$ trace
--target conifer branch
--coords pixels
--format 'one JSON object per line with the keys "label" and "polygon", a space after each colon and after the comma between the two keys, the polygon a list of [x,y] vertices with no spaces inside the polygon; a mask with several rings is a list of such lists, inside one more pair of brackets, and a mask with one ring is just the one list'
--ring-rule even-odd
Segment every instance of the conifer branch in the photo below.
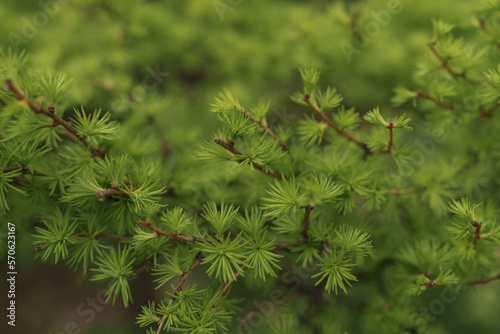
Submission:
{"label": "conifer branch", "polygon": [[391,154],[390,153],[392,152],[393,140],[393,134],[394,124],[391,119],[391,121],[389,123],[388,130],[389,128],[390,134],[390,140],[389,138],[387,153]]}
{"label": "conifer branch", "polygon": [[478,240],[481,239],[480,232],[481,232],[482,222],[476,220],[472,222],[472,225],[475,227],[473,239],[473,245],[476,245]]}
{"label": "conifer branch", "polygon": [[455,110],[455,106],[451,104],[446,103],[442,101],[437,100],[431,95],[421,90],[417,90],[416,92],[416,96],[414,96],[418,98],[420,97],[432,101],[436,104],[446,109],[451,111]]}
{"label": "conifer branch", "polygon": [[290,248],[294,248],[299,246],[295,244],[293,244],[278,243],[274,245],[276,251],[277,250],[288,250]]}
{"label": "conifer branch", "polygon": [[154,262],[153,259],[155,257],[151,257],[147,259],[141,267],[134,271],[133,276],[137,276],[141,274],[143,272]]}
{"label": "conifer branch", "polygon": [[[195,262],[188,271],[184,273],[183,271],[181,274],[181,279],[177,285],[172,293],[174,296],[178,294],[181,290],[183,285],[192,273],[196,267],[200,265],[202,258],[199,253],[198,255]],[[168,316],[168,314],[164,314],[160,321],[158,329],[156,333],[159,334],[162,330],[165,322]],[[174,300],[173,296],[169,297],[169,302],[167,306],[167,311],[169,307],[170,307]]]}
{"label": "conifer branch", "polygon": [[198,237],[189,237],[164,231],[153,226],[151,224],[148,220],[144,221],[140,220],[138,224],[160,235],[180,241],[189,243],[202,242],[206,242],[210,244],[213,242],[209,239]]}
{"label": "conifer branch", "polygon": [[388,130],[389,128],[390,133],[389,137],[388,146],[387,150],[381,150],[373,152],[371,153],[374,155],[383,154],[388,153],[386,154],[390,154],[392,153],[393,139],[393,134],[394,124],[391,120],[386,127]]}
{"label": "conifer branch", "polygon": [[321,243],[322,246],[324,251],[329,255],[332,255],[330,248],[329,250],[328,240],[323,240]]}
{"label": "conifer branch", "polygon": [[[478,25],[480,29],[486,33],[487,35],[491,35],[491,34],[490,30],[486,27],[486,21],[484,18],[480,20],[479,21]],[[497,43],[496,45],[499,49],[500,47],[500,43]]]}
{"label": "conifer branch", "polygon": [[310,227],[310,212],[316,207],[313,205],[308,205],[303,208],[305,208],[304,219],[304,226],[302,232],[301,232],[303,236],[300,240],[302,242],[306,242],[308,239],[308,231]]}
{"label": "conifer branch", "polygon": [[256,313],[260,311],[264,308],[268,306],[277,305],[282,303],[296,298],[300,296],[302,294],[298,292],[296,292],[290,296],[275,300],[270,301],[263,303],[258,306],[254,308],[244,316],[240,322],[240,326],[244,333],[247,334],[249,333],[245,326],[246,322]]}
{"label": "conifer branch", "polygon": [[26,97],[13,83],[11,79],[6,79],[7,88],[12,92],[17,100],[26,102],[32,111],[39,114],[43,114],[48,117],[52,119],[55,123],[52,124],[59,124],[65,128],[68,132],[77,138],[79,142],[86,146],[94,157],[104,158],[104,153],[100,150],[96,148],[92,147],[86,139],[79,135],[75,127],[71,124],[65,120],[49,110],[45,108],[40,105],[37,105]]}
{"label": "conifer branch", "polygon": [[424,286],[426,289],[432,287],[436,286],[436,282],[435,280],[431,280],[429,279],[428,283],[424,284]]}
{"label": "conifer branch", "polygon": [[487,28],[485,24],[486,22],[487,21],[483,18],[484,19],[480,19],[478,25],[480,29],[484,31],[487,35],[491,35],[491,33],[488,28]]}
{"label": "conifer branch", "polygon": [[[234,147],[234,143],[232,142],[226,142],[222,140],[215,136],[214,141],[215,143],[227,150],[235,155],[243,156],[245,154],[240,151]],[[263,165],[253,162],[252,163],[253,167],[257,169],[267,175],[273,177],[277,179],[282,179],[282,175],[279,173],[275,171],[274,172],[268,171],[265,170]],[[238,164],[244,162],[243,158],[242,160],[237,160]]]}
{"label": "conifer branch", "polygon": [[489,109],[483,110],[481,111],[480,116],[483,117],[490,116],[499,106],[500,108],[500,103],[497,103],[496,105]]}
{"label": "conifer branch", "polygon": [[341,129],[339,125],[334,122],[327,117],[322,110],[317,107],[311,102],[309,94],[304,94],[302,100],[305,101],[313,112],[324,121],[338,133],[348,139],[348,141],[351,141],[355,143],[359,146],[365,150],[365,154],[374,154],[368,148],[366,144],[361,140],[356,137],[351,133]]}
{"label": "conifer branch", "polygon": [[[223,291],[216,301],[213,306],[211,313],[213,313],[218,305],[222,298],[225,294],[229,288],[230,286],[236,279],[240,274],[240,273],[238,270],[234,275],[232,279],[219,287],[216,292],[216,294],[221,290]],[[243,270],[243,271],[247,269],[247,267],[242,265],[241,270]]]}
{"label": "conifer branch", "polygon": [[435,56],[437,57],[440,62],[442,67],[443,67],[452,75],[456,77],[461,77],[467,81],[471,84],[477,84],[477,82],[467,77],[465,71],[460,73],[455,72],[451,67],[447,61],[441,56],[435,47],[436,43],[436,41],[431,41],[427,43],[429,47]]}
{"label": "conifer branch", "polygon": [[470,285],[474,285],[485,284],[495,280],[500,279],[500,274],[497,275],[492,277],[480,279],[478,280],[471,280],[467,282]]}
{"label": "conifer branch", "polygon": [[128,198],[130,197],[130,194],[127,192],[118,189],[114,189],[110,188],[112,189],[103,189],[97,192],[96,195],[99,201],[102,201],[107,198],[115,196],[120,196]]}
{"label": "conifer branch", "polygon": [[[99,233],[94,236],[96,239],[99,238],[103,238],[116,240],[125,241],[132,241],[132,238],[131,238],[127,236],[122,236],[111,234],[103,233]],[[86,232],[81,232],[73,234],[72,237],[76,237],[79,238],[84,237],[88,237],[88,232],[84,231]],[[35,251],[38,252],[40,251],[50,243],[48,241],[47,243],[39,244],[35,246]]]}
{"label": "conifer branch", "polygon": [[283,148],[283,150],[288,151],[289,149],[285,142],[282,141],[277,134],[273,132],[270,128],[261,121],[254,117],[243,108],[241,108],[241,110],[245,115],[247,117],[258,125],[263,131],[267,133],[270,137],[278,142],[278,146]]}
{"label": "conifer branch", "polygon": [[4,167],[0,166],[0,170],[4,173],[6,173],[14,171],[19,171],[24,175],[30,175],[41,176],[45,176],[45,174],[38,172],[27,167],[16,167],[8,166]]}

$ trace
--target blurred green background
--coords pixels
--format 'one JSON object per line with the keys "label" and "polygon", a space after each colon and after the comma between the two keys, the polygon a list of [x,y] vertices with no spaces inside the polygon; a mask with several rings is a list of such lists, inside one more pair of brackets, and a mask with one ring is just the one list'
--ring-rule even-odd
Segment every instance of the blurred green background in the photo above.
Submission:
{"label": "blurred green background", "polygon": [[[409,86],[417,58],[431,57],[426,46],[432,34],[431,18],[440,18],[452,21],[465,21],[478,1],[452,0],[294,1],[235,0],[147,1],[91,0],[39,1],[5,0],[0,3],[0,17],[1,49],[27,50],[33,68],[66,73],[78,81],[67,93],[71,105],[111,111],[115,119],[126,118],[129,113],[155,112],[160,128],[173,151],[191,150],[218,128],[216,116],[209,112],[211,100],[226,86],[246,105],[256,103],[259,98],[272,101],[270,123],[301,113],[290,101],[288,96],[300,87],[298,67],[316,64],[322,71],[321,81],[335,86],[344,96],[346,104],[364,112],[378,105],[382,109],[389,109],[394,87],[401,85]],[[88,322],[89,314],[82,317],[76,309],[89,298],[95,298],[103,287],[89,281],[82,274],[69,271],[64,265],[44,265],[37,259],[30,239],[31,227],[26,224],[17,227],[17,291],[18,313],[16,333],[109,333],[143,333],[134,323],[136,315],[148,299],[156,299],[148,277],[132,282],[134,305],[129,308],[107,305]],[[496,281],[486,287],[468,288],[436,318],[450,333],[495,333],[500,327],[499,310],[492,307],[500,294],[500,282]],[[388,21],[382,21],[360,49],[348,59],[341,47],[352,46],[356,34],[352,27],[362,27],[378,18],[377,13],[390,8],[398,8]],[[161,148],[130,142],[129,149],[134,153]],[[24,221],[22,217],[7,216],[0,223]],[[429,294],[429,303],[440,295]]]}

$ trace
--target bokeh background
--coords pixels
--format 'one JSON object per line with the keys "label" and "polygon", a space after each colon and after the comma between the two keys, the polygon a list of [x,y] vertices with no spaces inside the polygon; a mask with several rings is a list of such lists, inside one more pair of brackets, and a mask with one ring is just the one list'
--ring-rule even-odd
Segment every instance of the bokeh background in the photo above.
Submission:
{"label": "bokeh background", "polygon": [[[425,44],[431,39],[433,17],[453,21],[465,21],[478,1],[448,0],[297,1],[233,0],[150,1],[142,0],[47,0],[43,1],[1,0],[0,5],[0,45],[2,49],[27,50],[33,68],[66,73],[78,81],[67,93],[72,105],[111,111],[115,119],[125,118],[131,113],[154,113],[160,130],[173,151],[181,152],[194,149],[218,127],[216,116],[209,112],[211,100],[226,86],[245,104],[254,104],[258,99],[271,100],[271,122],[301,113],[289,100],[289,95],[300,87],[298,67],[316,64],[322,71],[321,83],[334,85],[344,95],[345,103],[363,112],[378,105],[382,109],[391,108],[390,101],[395,86],[411,86],[411,77],[419,59],[431,57]],[[103,286],[88,281],[88,276],[70,270],[64,265],[44,265],[37,259],[31,239],[30,215],[13,217],[7,214],[1,221],[2,226],[8,221],[19,222],[17,233],[17,322],[16,333],[143,333],[134,323],[141,306],[156,298],[148,277],[132,282],[134,304],[126,310],[122,305],[98,307],[93,319],[77,310],[80,304],[97,297]],[[497,333],[500,326],[499,308],[500,282],[493,282],[485,286],[467,289],[436,318],[451,333]],[[395,5],[398,9],[358,51],[346,58],[345,45],[352,45],[358,27],[376,19],[374,14]],[[131,153],[162,149],[160,142],[147,141],[152,128],[145,127],[142,142],[130,141]],[[429,302],[439,297],[439,292],[427,294]]]}

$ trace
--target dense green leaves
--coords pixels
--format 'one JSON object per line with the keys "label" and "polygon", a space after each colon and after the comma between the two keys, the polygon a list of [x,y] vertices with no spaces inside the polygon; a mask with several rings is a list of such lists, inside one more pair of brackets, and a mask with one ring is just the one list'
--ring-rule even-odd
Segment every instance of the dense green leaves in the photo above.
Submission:
{"label": "dense green leaves", "polygon": [[130,248],[117,246],[119,247],[117,249],[111,248],[109,252],[103,254],[96,262],[97,268],[91,268],[94,274],[91,278],[92,281],[102,281],[109,282],[110,285],[106,293],[107,299],[108,301],[112,299],[113,304],[115,303],[117,298],[121,295],[124,306],[128,308],[129,302],[132,302],[132,297],[128,280],[133,273],[132,265],[134,260],[130,255]]}
{"label": "dense green leaves", "polygon": [[[429,25],[419,38],[404,37],[416,55],[425,55],[410,73],[407,54],[403,66],[394,61],[402,57],[402,47],[382,40],[409,16],[394,16],[391,25],[358,56],[370,58],[370,65],[341,66],[329,46],[314,47],[321,39],[317,25],[342,47],[355,47],[363,38],[363,29],[383,7],[364,11],[361,1],[346,6],[340,1],[331,3],[317,2],[322,11],[311,12],[305,4],[294,4],[284,17],[298,24],[282,37],[295,49],[288,54],[293,63],[312,63],[311,54],[318,53],[317,66],[302,67],[294,76],[278,57],[270,69],[261,57],[280,51],[272,45],[249,49],[258,37],[241,44],[230,38],[235,58],[245,50],[245,61],[266,69],[265,76],[251,68],[214,99],[209,116],[193,113],[207,109],[208,100],[220,86],[206,80],[215,73],[223,78],[238,66],[232,59],[217,63],[224,40],[199,39],[214,49],[199,58],[188,42],[191,28],[173,36],[175,46],[150,54],[138,47],[122,56],[119,49],[142,43],[144,33],[163,39],[163,24],[175,27],[182,23],[176,16],[151,15],[155,4],[135,8],[133,16],[147,17],[147,25],[131,25],[107,53],[109,60],[87,64],[70,48],[81,71],[65,71],[78,79],[78,86],[67,75],[39,71],[28,63],[24,52],[1,52],[0,77],[9,77],[33,103],[31,107],[10,89],[0,91],[0,213],[21,222],[24,229],[34,228],[33,239],[42,260],[65,261],[70,268],[93,273],[92,280],[106,283],[108,300],[121,298],[126,307],[133,301],[130,280],[140,275],[149,276],[158,292],[142,309],[136,323],[150,332],[236,333],[246,320],[248,332],[278,333],[343,332],[343,327],[366,333],[395,333],[419,331],[412,323],[429,290],[441,286],[455,290],[497,274],[500,230],[497,219],[498,116],[499,88],[497,6],[478,13],[465,24],[435,19],[432,39]],[[171,53],[177,55],[171,81],[150,89],[139,70],[147,64]],[[44,113],[37,113],[37,105],[54,110],[77,129],[75,138]],[[196,22],[210,22],[211,3],[179,6],[196,17]],[[82,3],[67,9],[84,8],[97,24],[116,7],[113,3],[91,8]],[[239,23],[239,9],[225,13],[233,35],[255,27],[254,22]],[[249,318],[265,315],[262,325],[253,327]],[[399,85],[392,100],[397,109],[387,106],[393,85]],[[371,52],[383,44],[385,62]],[[103,30],[108,41],[123,28]],[[290,106],[285,95],[299,88],[290,98],[301,107]],[[372,85],[374,75],[392,86]],[[336,20],[347,26],[329,30],[328,26]],[[213,120],[222,126],[211,138]],[[342,71],[359,67],[359,73],[346,75]],[[429,331],[442,332],[435,324],[429,323]],[[296,50],[295,35],[304,43]],[[93,108],[72,109],[82,104]],[[156,71],[166,69],[166,60]],[[349,296],[335,296],[340,290]]]}
{"label": "dense green leaves", "polygon": [[245,251],[246,247],[241,235],[239,233],[234,240],[231,240],[231,234],[228,234],[227,238],[219,239],[220,241],[211,238],[209,243],[202,243],[198,244],[198,249],[206,256],[201,263],[209,263],[210,265],[206,272],[210,276],[225,282],[236,279],[236,272],[244,276],[244,259],[247,257]]}
{"label": "dense green leaves", "polygon": [[110,120],[111,114],[108,112],[101,117],[101,110],[96,110],[92,113],[87,113],[82,106],[80,110],[74,108],[75,114],[74,119],[76,128],[78,133],[88,139],[91,144],[95,145],[102,140],[112,140],[116,138],[118,129],[118,125],[114,122]]}
{"label": "dense green leaves", "polygon": [[321,269],[320,272],[311,277],[320,277],[316,284],[317,285],[326,279],[325,289],[329,293],[333,290],[337,295],[339,288],[347,294],[347,286],[352,287],[350,281],[357,281],[356,277],[351,272],[351,268],[354,264],[346,262],[343,258],[343,253],[335,254],[326,255],[322,260],[319,265]]}

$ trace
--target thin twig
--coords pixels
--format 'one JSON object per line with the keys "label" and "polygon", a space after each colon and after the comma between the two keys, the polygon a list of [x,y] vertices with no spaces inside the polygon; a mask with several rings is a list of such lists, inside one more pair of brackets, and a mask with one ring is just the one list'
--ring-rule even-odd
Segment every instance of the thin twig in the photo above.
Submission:
{"label": "thin twig", "polygon": [[470,285],[474,285],[485,284],[490,282],[494,280],[500,279],[500,274],[497,275],[492,277],[480,279],[478,280],[471,280],[467,282]]}
{"label": "thin twig", "polygon": [[[202,258],[199,254],[198,255],[195,262],[190,269],[186,272],[181,273],[181,279],[177,285],[172,293],[174,296],[178,294],[181,290],[183,285],[185,282],[189,277],[194,270],[194,269],[200,265]],[[157,332],[157,334],[161,333],[161,331],[168,316],[168,314],[166,314],[161,318]],[[169,297],[169,302],[167,306],[167,311],[169,307],[170,307],[174,300],[173,296]]]}
{"label": "thin twig", "polygon": [[392,149],[393,143],[393,134],[394,124],[391,120],[388,127],[388,128],[390,132],[390,139],[389,139],[387,152],[390,154]]}
{"label": "thin twig", "polygon": [[321,243],[321,244],[323,248],[323,249],[327,254],[332,255],[331,250],[329,248],[328,242],[327,240],[323,240]]}
{"label": "thin twig", "polygon": [[290,149],[289,148],[286,144],[286,143],[281,140],[276,133],[275,133],[266,125],[261,121],[254,117],[243,108],[241,110],[248,118],[254,122],[273,139],[277,141],[278,142],[278,146],[283,148],[286,152]]}
{"label": "thin twig", "polygon": [[308,233],[310,225],[310,215],[311,211],[316,207],[313,205],[308,205],[303,208],[305,208],[304,217],[304,225],[303,229],[301,233],[304,236],[300,239],[303,239],[303,241],[307,241],[308,237]]}
{"label": "thin twig", "polygon": [[[238,272],[235,273],[233,278],[229,281],[223,285],[221,294],[215,302],[211,311],[213,313],[224,295],[227,291],[229,287],[236,279],[240,274],[239,270]],[[247,268],[246,266],[242,266],[241,268],[242,270],[246,270]],[[219,288],[216,293],[221,290],[220,289],[220,288]]]}
{"label": "thin twig", "polygon": [[294,248],[299,246],[295,244],[286,244],[282,243],[278,243],[274,245],[276,251],[277,250],[281,250],[285,249],[286,250],[290,248]]}
{"label": "thin twig", "polygon": [[[230,142],[226,142],[222,140],[215,136],[214,141],[215,143],[227,150],[235,155],[243,156],[245,154],[240,151],[234,147],[234,143]],[[276,171],[272,172],[270,171],[266,171],[263,165],[253,162],[251,162],[254,168],[255,168],[267,175],[273,177],[277,179],[282,179],[282,175]],[[241,159],[236,161],[239,163],[242,163],[246,160],[243,159]]]}
{"label": "thin twig", "polygon": [[0,166],[0,170],[4,173],[6,173],[14,171],[19,171],[24,175],[30,175],[41,176],[45,176],[45,174],[41,173],[26,167],[14,167],[10,166],[4,167]]}
{"label": "thin twig", "polygon": [[391,120],[390,122],[386,127],[390,132],[388,144],[388,148],[385,150],[382,149],[377,151],[372,152],[373,155],[383,154],[388,153],[386,154],[390,154],[392,153],[393,139],[393,134],[394,124]]}
{"label": "thin twig", "polygon": [[442,101],[437,100],[431,95],[421,90],[417,90],[416,92],[416,96],[414,96],[418,98],[420,97],[432,101],[438,105],[446,109],[451,111],[455,110],[455,106],[451,104],[446,103]]}
{"label": "thin twig", "polygon": [[472,225],[475,227],[473,239],[473,245],[476,245],[478,240],[481,239],[480,232],[481,232],[482,222],[480,221],[475,221],[477,220],[473,221]]}
{"label": "thin twig", "polygon": [[324,121],[338,133],[348,139],[348,141],[351,141],[355,143],[359,146],[365,150],[365,154],[373,154],[368,148],[366,144],[361,140],[356,137],[351,133],[344,130],[340,128],[340,126],[328,118],[323,112],[323,111],[316,106],[311,102],[309,94],[305,94],[302,99],[305,101],[313,112]]}
{"label": "thin twig", "polygon": [[134,271],[133,276],[137,276],[141,274],[143,272],[153,263],[153,258],[155,257],[151,257],[147,259],[141,267]]}
{"label": "thin twig", "polygon": [[129,193],[121,190],[115,189],[102,189],[96,193],[96,195],[99,201],[102,201],[107,198],[114,196],[120,196],[128,198],[130,195]]}
{"label": "thin twig", "polygon": [[482,117],[490,116],[499,106],[500,108],[500,103],[498,103],[490,109],[482,110],[480,114],[481,118]]}
{"label": "thin twig", "polygon": [[467,77],[465,71],[460,73],[455,72],[451,67],[447,61],[441,56],[435,47],[436,43],[436,41],[431,41],[427,43],[429,47],[433,53],[439,60],[441,62],[441,66],[445,68],[450,74],[456,77],[460,77],[464,79],[470,83],[471,84],[477,84],[477,82]]}
{"label": "thin twig", "polygon": [[39,114],[43,114],[50,118],[55,122],[63,126],[66,130],[77,138],[79,142],[83,144],[90,150],[91,154],[95,157],[104,158],[104,153],[98,149],[91,146],[87,140],[78,134],[76,128],[65,120],[54,113],[45,108],[40,105],[36,104],[27,98],[13,83],[11,79],[6,79],[7,88],[13,93],[17,100],[26,102],[32,111]]}
{"label": "thin twig", "polygon": [[[487,35],[491,35],[491,34],[490,30],[486,27],[486,21],[484,18],[480,20],[478,25],[480,29],[484,31]],[[500,43],[496,43],[496,45],[499,49],[500,47]]]}
{"label": "thin twig", "polygon": [[140,220],[139,223],[142,226],[160,235],[176,240],[185,242],[189,243],[202,242],[206,242],[212,245],[212,241],[209,239],[198,237],[189,237],[164,231],[153,226],[151,224],[148,220],[144,221]]}

